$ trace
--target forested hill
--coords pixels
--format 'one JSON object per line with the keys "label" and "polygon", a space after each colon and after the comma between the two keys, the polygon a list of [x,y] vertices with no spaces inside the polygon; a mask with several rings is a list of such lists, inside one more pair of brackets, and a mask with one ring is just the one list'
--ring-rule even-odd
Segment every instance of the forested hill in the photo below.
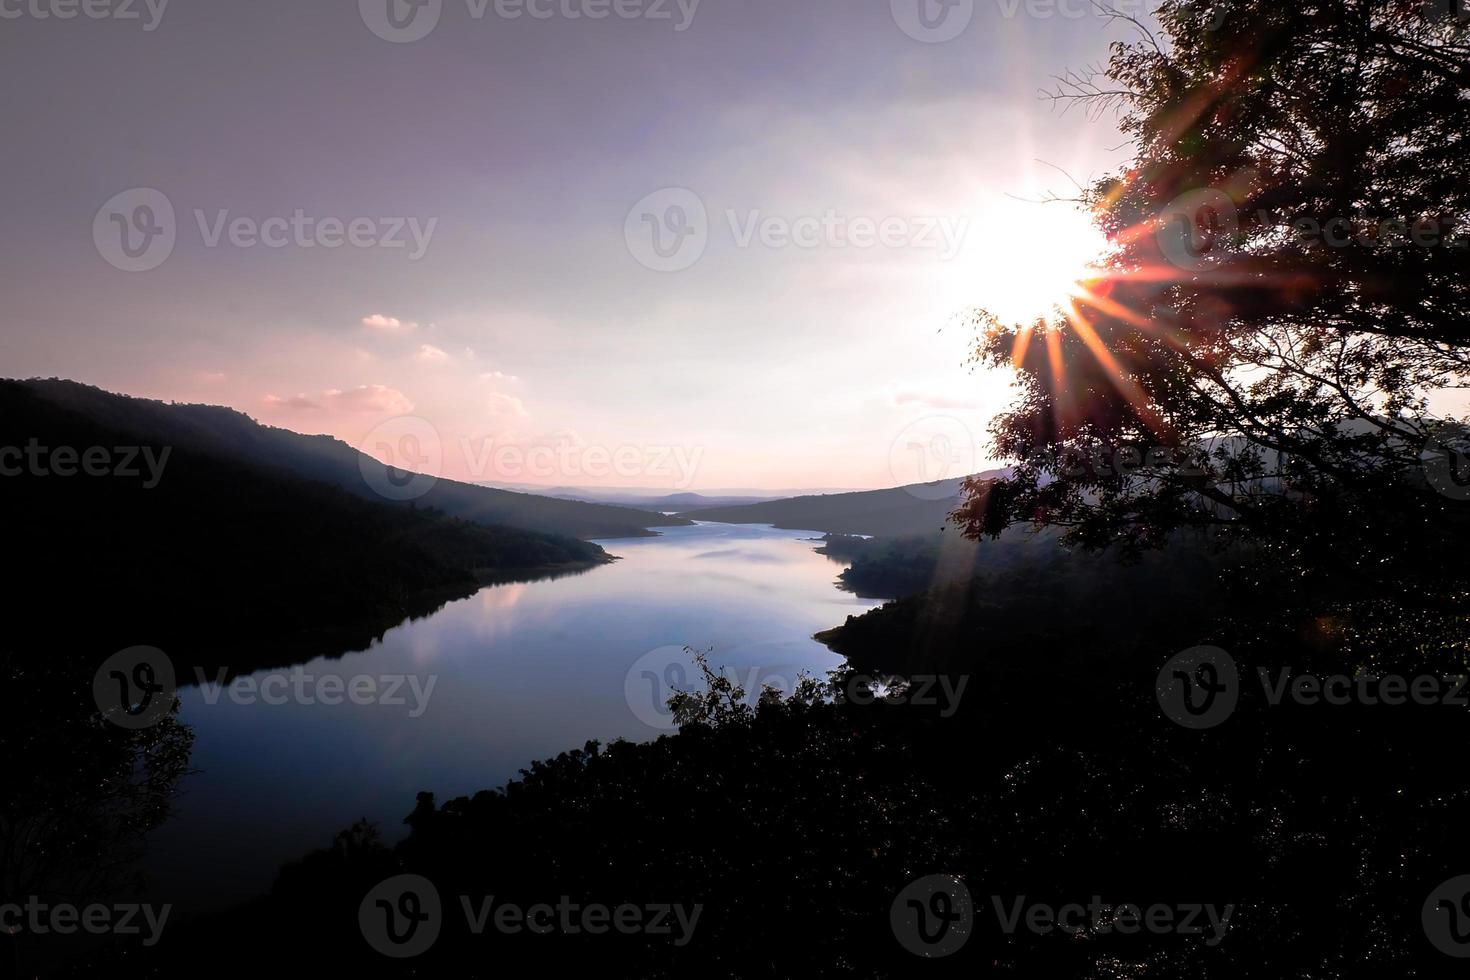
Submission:
{"label": "forested hill", "polygon": [[[611,560],[601,547],[575,538],[471,523],[424,508],[374,502],[285,470],[201,451],[205,439],[183,437],[170,447],[58,405],[27,385],[0,381],[0,502],[7,517],[6,552],[15,575],[7,587],[7,606],[15,612],[5,646],[88,657],[138,643],[164,648],[179,664],[216,665],[242,669],[282,665],[313,655],[361,649],[386,628],[476,590],[482,582],[575,572]],[[44,450],[38,467],[15,453],[33,445]],[[91,452],[94,473],[80,470]],[[181,428],[198,413],[184,413]]]}
{"label": "forested hill", "polygon": [[[115,394],[76,382],[52,379],[11,382],[57,407],[74,411],[95,423],[138,441],[272,469],[339,487],[350,494],[384,503],[367,479],[383,486],[388,468],[338,439],[323,435],[310,436],[259,424],[239,411],[217,406],[176,404]],[[412,503],[480,524],[499,525],[587,539],[648,536],[652,527],[690,522],[632,508],[544,497],[441,479]]]}
{"label": "forested hill", "polygon": [[[962,478],[932,483],[870,491],[802,496],[748,505],[704,509],[677,515],[701,520],[743,524],[771,524],[779,528],[816,530],[830,533],[890,536],[925,534],[942,529],[958,502]],[[1000,475],[998,471],[978,475],[984,477]]]}

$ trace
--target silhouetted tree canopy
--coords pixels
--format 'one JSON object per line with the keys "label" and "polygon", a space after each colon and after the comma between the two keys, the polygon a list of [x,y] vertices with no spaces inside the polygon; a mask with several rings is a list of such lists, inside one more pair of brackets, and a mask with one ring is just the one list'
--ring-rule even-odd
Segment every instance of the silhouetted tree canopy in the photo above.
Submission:
{"label": "silhouetted tree canopy", "polygon": [[1061,525],[1072,544],[1152,548],[1182,526],[1217,525],[1222,539],[1257,543],[1274,568],[1333,577],[1333,588],[1450,613],[1463,611],[1467,590],[1449,546],[1465,529],[1466,506],[1435,483],[1457,478],[1464,438],[1432,410],[1431,396],[1470,382],[1470,277],[1470,184],[1463,169],[1470,122],[1470,27],[1437,4],[1408,0],[1281,4],[1260,0],[1203,4],[1167,0],[1156,14],[1164,33],[1117,45],[1103,72],[1062,76],[1054,98],[1095,111],[1117,110],[1136,153],[1127,169],[1088,188],[1082,198],[1112,242],[1099,271],[1049,323],[1004,325],[983,313],[976,362],[1017,369],[1019,397],[991,428],[999,455],[1020,461],[1011,479],[972,483],[958,516],[971,536],[994,534],[1016,521]]}

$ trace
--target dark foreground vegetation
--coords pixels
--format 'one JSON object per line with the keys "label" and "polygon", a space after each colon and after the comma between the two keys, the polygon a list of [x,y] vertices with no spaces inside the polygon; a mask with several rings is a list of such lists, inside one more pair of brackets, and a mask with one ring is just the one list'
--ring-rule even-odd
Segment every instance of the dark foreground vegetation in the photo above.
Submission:
{"label": "dark foreground vegetation", "polygon": [[[280,961],[371,976],[494,975],[509,969],[579,969],[617,977],[989,976],[1114,977],[1448,976],[1454,963],[1428,944],[1420,919],[1425,897],[1461,866],[1459,838],[1470,804],[1454,755],[1466,736],[1467,711],[1451,707],[1273,706],[1250,684],[1232,718],[1210,731],[1191,731],[1164,717],[1154,696],[1159,652],[1183,641],[1156,623],[1121,617],[1100,635],[1090,622],[1033,657],[1012,658],[1010,638],[985,631],[972,637],[969,675],[955,713],[894,697],[871,705],[851,678],[751,709],[716,677],[709,697],[683,700],[681,733],[646,744],[593,745],[534,765],[504,790],[438,803],[425,793],[407,819],[412,833],[399,847],[386,848],[362,825],[283,872],[269,898],[180,932],[129,959],[138,974],[211,957],[241,933],[273,939],[232,953],[219,967],[247,973]],[[561,901],[704,906],[691,940],[677,946],[669,936],[470,933],[458,896],[522,906]],[[1023,897],[1057,906],[1073,902],[1233,906],[1225,936],[1005,933],[993,909]],[[908,882],[934,873],[959,876],[976,899],[973,933],[958,954],[927,963],[900,946],[889,923],[890,905]],[[397,963],[368,948],[358,919],[361,900],[378,882],[407,872],[430,880],[443,903],[443,928],[431,949]],[[1277,665],[1288,650],[1311,663],[1338,662],[1332,650],[1305,651],[1295,630],[1255,627],[1248,634],[1216,633],[1237,655],[1242,674]],[[1402,657],[1433,670],[1414,650]]]}

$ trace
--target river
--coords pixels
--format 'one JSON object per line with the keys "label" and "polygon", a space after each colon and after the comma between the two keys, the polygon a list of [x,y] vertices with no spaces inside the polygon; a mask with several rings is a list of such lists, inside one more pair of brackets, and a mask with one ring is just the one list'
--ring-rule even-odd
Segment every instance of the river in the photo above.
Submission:
{"label": "river", "polygon": [[334,834],[362,816],[377,822],[388,840],[398,839],[419,791],[433,792],[438,801],[502,786],[531,762],[597,740],[654,738],[674,728],[662,704],[671,687],[685,687],[695,672],[685,647],[709,652],[710,662],[751,689],[768,682],[788,690],[802,670],[820,677],[841,661],[810,636],[877,605],[835,587],[839,564],[815,552],[817,532],[780,530],[762,526],[705,523],[662,529],[658,537],[600,541],[619,562],[555,580],[491,586],[421,619],[400,624],[365,651],[254,674],[231,685],[193,684],[181,689],[181,719],[195,729],[194,774],[184,778],[175,814],[150,840],[150,897],[176,903],[181,914],[265,892],[282,863],[329,844]]}

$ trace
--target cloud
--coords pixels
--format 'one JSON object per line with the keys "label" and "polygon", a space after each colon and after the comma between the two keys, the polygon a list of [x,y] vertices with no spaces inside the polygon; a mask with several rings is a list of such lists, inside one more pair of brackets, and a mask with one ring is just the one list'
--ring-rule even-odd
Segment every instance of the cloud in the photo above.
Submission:
{"label": "cloud", "polygon": [[517,397],[501,393],[493,393],[489,396],[488,408],[491,415],[498,418],[525,418],[528,413],[522,401]]}
{"label": "cloud", "polygon": [[347,390],[333,389],[324,392],[324,398],[329,407],[339,411],[405,414],[413,411],[414,406],[411,400],[399,390],[381,385],[374,384],[358,386]]}
{"label": "cloud", "polygon": [[224,382],[227,377],[224,372],[214,371],[199,371],[196,376],[198,381],[205,384],[218,384]]}
{"label": "cloud", "polygon": [[272,409],[321,410],[322,406],[313,401],[303,393],[298,393],[297,395],[284,398],[273,394],[265,395],[263,401],[266,407]]}
{"label": "cloud", "polygon": [[436,363],[441,363],[449,361],[449,355],[441,349],[432,345],[422,344],[418,349],[415,355],[415,359],[423,362]]}
{"label": "cloud", "polygon": [[362,318],[361,322],[363,326],[376,330],[389,333],[406,332],[417,329],[418,323],[402,320],[382,314],[372,314]]}
{"label": "cloud", "polygon": [[370,384],[347,389],[328,389],[322,392],[320,399],[314,399],[302,392],[288,398],[270,394],[264,395],[263,402],[267,408],[277,410],[349,412],[353,413],[364,412],[395,414],[405,414],[413,411],[414,405],[401,391],[384,385]]}
{"label": "cloud", "polygon": [[496,371],[484,372],[479,375],[480,380],[500,382],[516,383],[520,380],[518,376],[504,373],[497,370]]}

